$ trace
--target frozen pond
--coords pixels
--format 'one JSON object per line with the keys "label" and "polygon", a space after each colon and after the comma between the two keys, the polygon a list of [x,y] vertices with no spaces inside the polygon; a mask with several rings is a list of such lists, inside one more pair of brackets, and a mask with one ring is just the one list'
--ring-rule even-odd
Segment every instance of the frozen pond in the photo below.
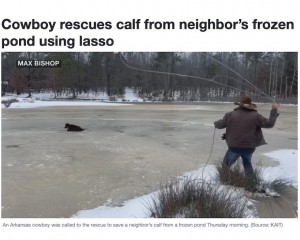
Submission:
{"label": "frozen pond", "polygon": [[[69,217],[81,210],[94,208],[105,204],[118,205],[125,201],[157,190],[161,183],[168,179],[203,166],[207,160],[212,147],[213,139],[213,122],[235,107],[233,104],[211,104],[207,103],[190,105],[180,104],[139,104],[119,106],[67,107],[55,107],[24,109],[2,109],[2,217],[48,218],[53,217]],[[277,164],[263,156],[263,153],[279,149],[297,149],[297,106],[280,106],[281,114],[274,129],[265,129],[264,132],[268,145],[258,148],[253,157],[254,161],[261,161],[266,165]],[[210,164],[221,160],[227,148],[225,142],[220,139],[224,130],[217,130]],[[83,132],[66,132],[63,125],[68,122],[87,129]],[[259,108],[259,112],[268,118],[270,104]]]}

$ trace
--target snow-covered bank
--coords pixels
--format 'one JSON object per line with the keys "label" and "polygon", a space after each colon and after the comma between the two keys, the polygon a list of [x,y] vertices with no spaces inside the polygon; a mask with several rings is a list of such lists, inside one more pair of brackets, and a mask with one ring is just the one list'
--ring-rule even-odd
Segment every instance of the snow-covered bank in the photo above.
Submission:
{"label": "snow-covered bank", "polygon": [[[1,97],[2,103],[2,108],[5,108],[4,102],[13,100],[9,107],[10,108],[36,108],[43,107],[66,106],[119,106],[122,101],[122,103],[139,102],[149,102],[149,101],[140,97],[137,92],[130,88],[126,88],[123,96],[115,97],[111,98],[104,92],[91,92],[83,93],[76,95],[76,99],[72,99],[72,94],[63,94],[56,96],[53,92],[33,93],[31,97],[27,98],[28,94],[22,94],[18,95],[14,94],[6,95]],[[227,104],[233,102],[215,101],[209,101],[211,100],[202,101],[192,101],[195,103],[210,103]],[[257,103],[259,107],[266,105],[266,103]],[[286,106],[297,106],[294,104],[280,104]],[[151,100],[157,102],[163,102],[161,97],[161,99]],[[181,102],[185,103],[185,101],[175,100],[177,102]]]}
{"label": "snow-covered bank", "polygon": [[[29,99],[27,96],[29,94],[17,95],[14,94],[1,97],[2,102],[4,101],[8,101],[15,100],[10,104],[9,108],[35,108],[44,107],[67,106],[120,106],[122,101],[127,103],[132,102],[141,102],[143,101],[131,88],[126,88],[125,91],[124,97],[120,98],[115,98],[115,101],[110,101],[109,97],[106,93],[102,92],[92,93],[79,94],[76,96],[76,100],[72,100],[69,95],[63,95],[58,97],[65,100],[55,99],[55,94],[50,92],[40,93],[32,93],[32,95]],[[5,108],[5,105],[2,103],[2,108]]]}
{"label": "snow-covered bank", "polygon": [[[108,204],[113,200],[109,199],[107,204],[94,209],[80,211],[71,217],[78,218],[149,218],[149,212],[146,205],[150,203],[152,198],[158,192],[154,192],[131,200],[129,200],[123,203],[123,206],[119,207],[112,207]],[[297,167],[298,151],[294,149],[285,149],[276,151],[264,154],[277,161],[279,161],[279,165],[275,167],[269,167],[263,168],[263,178],[266,180],[273,180],[277,178],[283,177],[291,179],[295,187],[299,186],[298,185],[298,174]],[[211,177],[215,175],[215,168],[212,166],[206,166],[205,169],[201,168],[196,171],[191,172],[184,174],[184,177],[202,177],[206,180],[210,180]],[[249,213],[249,217],[253,217],[257,214],[253,213]]]}
{"label": "snow-covered bank", "polygon": [[[50,107],[69,106],[78,106],[76,107],[85,106],[116,106],[125,105],[121,103],[114,103],[95,101],[45,101],[20,98],[19,97],[19,102],[15,102],[11,104],[9,108],[31,108]],[[6,108],[5,107],[2,103],[2,108]],[[124,104],[127,105],[129,104]]]}
{"label": "snow-covered bank", "polygon": [[263,169],[263,175],[264,179],[272,181],[273,180],[277,177],[279,177],[286,178],[292,181],[294,187],[298,188],[298,151],[293,149],[285,149],[281,150],[275,151],[268,153],[264,155],[274,160],[279,162],[279,166],[275,167],[267,167]]}

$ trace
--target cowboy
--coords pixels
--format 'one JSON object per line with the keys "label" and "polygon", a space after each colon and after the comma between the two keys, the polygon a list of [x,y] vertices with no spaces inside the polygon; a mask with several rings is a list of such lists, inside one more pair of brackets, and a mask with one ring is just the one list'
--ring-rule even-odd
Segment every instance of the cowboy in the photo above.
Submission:
{"label": "cowboy", "polygon": [[225,114],[224,118],[214,122],[215,128],[220,129],[226,128],[226,132],[223,137],[226,141],[228,148],[223,160],[223,165],[227,166],[228,168],[236,162],[239,157],[242,157],[242,162],[244,167],[245,175],[251,177],[255,177],[254,172],[251,161],[252,155],[256,148],[257,147],[266,144],[261,128],[272,128],[275,124],[277,118],[279,114],[277,112],[279,104],[274,101],[272,104],[272,108],[270,114],[269,119],[264,117],[257,112],[257,106],[251,102],[251,98],[246,96],[241,98],[240,102],[235,102],[234,104],[239,106],[232,111]]}

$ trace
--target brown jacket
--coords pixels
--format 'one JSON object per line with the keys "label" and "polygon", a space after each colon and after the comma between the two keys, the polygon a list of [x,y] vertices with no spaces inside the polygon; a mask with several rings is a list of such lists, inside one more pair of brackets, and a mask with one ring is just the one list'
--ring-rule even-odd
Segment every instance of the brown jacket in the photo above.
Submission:
{"label": "brown jacket", "polygon": [[233,111],[226,113],[224,117],[218,121],[214,122],[215,127],[219,129],[226,128],[226,142],[229,147],[240,148],[255,148],[266,143],[264,139],[263,134],[261,128],[272,128],[275,124],[276,120],[278,116],[277,109],[271,109],[269,120],[260,114],[255,111],[246,109],[241,107],[238,107]]}

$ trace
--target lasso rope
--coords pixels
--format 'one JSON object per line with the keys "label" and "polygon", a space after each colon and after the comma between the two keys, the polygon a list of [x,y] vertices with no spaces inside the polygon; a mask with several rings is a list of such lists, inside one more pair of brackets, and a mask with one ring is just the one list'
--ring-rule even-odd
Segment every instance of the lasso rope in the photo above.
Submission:
{"label": "lasso rope", "polygon": [[[134,70],[149,73],[153,73],[157,74],[170,75],[181,77],[197,79],[203,80],[227,87],[232,89],[241,91],[241,89],[229,86],[229,85],[218,82],[214,81],[218,76],[214,78],[210,79],[191,75],[180,74],[176,73],[167,72],[152,70],[144,69],[136,67],[134,67],[126,63],[121,57],[125,58],[122,54],[121,52],[120,54],[120,59],[123,64],[128,68]],[[244,77],[237,72],[226,65],[217,60],[210,56],[208,57],[210,57],[215,61],[228,69],[233,72],[238,76],[245,80],[249,85],[247,85],[244,83],[240,81],[239,82],[246,85],[246,86],[251,87],[256,91],[262,94],[269,99],[273,100],[266,94],[261,90],[255,86],[249,81]],[[214,128],[212,143],[210,153],[208,158],[202,170],[202,180],[203,178],[204,171],[209,162],[212,155],[214,144],[215,133],[216,129]],[[259,94],[254,94],[248,91],[242,90],[243,91],[255,95],[259,96]],[[196,165],[198,165],[198,158]]]}
{"label": "lasso rope", "polygon": [[[216,82],[215,79],[220,76],[217,76],[213,78],[205,78],[197,76],[183,74],[168,72],[153,70],[144,69],[132,66],[128,64],[122,59],[126,57],[124,57],[121,52],[120,55],[120,59],[124,66],[125,66],[130,69],[134,70],[148,73],[152,73],[166,75],[171,75],[179,77],[189,78],[202,80],[217,84],[228,88],[240,91],[251,94],[251,95],[260,96],[260,94],[253,94],[253,92],[251,92],[230,86],[227,84]],[[241,77],[250,85],[247,85],[244,83],[240,81],[239,82],[244,85],[249,87],[249,86],[253,88],[256,91],[264,95],[269,99],[273,100],[266,94],[261,90],[256,87],[252,84],[246,79],[238,73],[235,71],[231,69],[234,73],[239,74],[237,75]],[[230,69],[229,67],[224,64],[221,65],[225,66]],[[219,60],[214,60],[217,61]]]}
{"label": "lasso rope", "polygon": [[223,66],[234,73],[238,76],[242,78],[244,80],[249,84],[248,86],[252,87],[254,90],[262,94],[270,100],[273,101],[273,99],[268,95],[260,89],[253,84],[243,76],[225,64],[221,62],[213,57],[209,55],[204,53],[205,55],[209,57],[213,60],[219,64]]}

